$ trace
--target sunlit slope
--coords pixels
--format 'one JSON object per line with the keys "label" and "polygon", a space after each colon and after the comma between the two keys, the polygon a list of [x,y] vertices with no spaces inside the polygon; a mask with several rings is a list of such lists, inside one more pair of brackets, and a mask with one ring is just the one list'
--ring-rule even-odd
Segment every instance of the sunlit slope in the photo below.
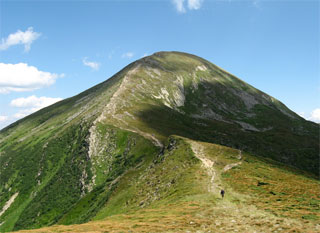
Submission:
{"label": "sunlit slope", "polygon": [[[8,209],[2,213],[0,219],[2,223],[0,227],[1,231],[6,231],[14,228],[37,227],[55,223],[76,202],[93,188],[92,181],[92,172],[95,168],[88,156],[88,138],[90,134],[89,130],[93,122],[102,111],[118,88],[125,73],[126,68],[109,80],[74,97],[62,101],[39,111],[17,122],[2,130],[0,134],[1,171],[0,200],[2,210],[11,201]],[[114,136],[115,146],[120,154],[129,145],[121,145],[131,138],[128,131],[123,137],[120,133]],[[110,174],[104,174],[105,178],[117,176],[117,170]],[[127,160],[136,160],[139,155],[134,155]],[[149,142],[143,142],[147,148]],[[130,166],[133,164],[127,164],[122,167]],[[126,139],[120,141],[121,136]],[[14,203],[11,197],[15,196]],[[138,139],[145,141],[142,137]],[[152,143],[151,147],[148,151],[152,150]]]}
{"label": "sunlit slope", "polygon": [[[317,124],[304,120],[277,100],[249,85],[206,60],[193,55],[176,52],[161,52],[141,59],[129,65],[106,81],[74,97],[62,101],[39,111],[19,121],[0,131],[0,160],[1,164],[0,197],[0,231],[38,228],[55,224],[69,224],[82,223],[116,214],[133,214],[152,205],[166,209],[168,203],[177,204],[189,197],[203,192],[208,193],[219,188],[217,181],[223,182],[241,193],[249,190],[260,195],[264,202],[264,194],[280,192],[280,186],[276,186],[275,190],[269,190],[272,185],[286,185],[287,179],[293,179],[299,182],[291,187],[303,185],[302,177],[311,177],[318,174],[319,166],[319,129]],[[197,176],[198,172],[213,177],[214,170],[207,171],[214,161],[192,155],[193,149],[201,153],[201,149],[196,146],[190,149],[187,145],[192,140],[200,142],[227,146],[236,153],[250,153],[252,161],[259,157],[257,164],[263,163],[266,169],[254,169],[252,164],[233,177],[240,182],[232,184],[232,179],[222,176],[213,183],[215,188],[207,188],[207,181]],[[306,211],[298,211],[294,200],[291,204],[283,204],[273,196],[272,201],[297,211],[297,216],[291,216],[299,221],[303,218],[314,220],[312,202],[308,208],[310,196],[303,204]],[[268,177],[267,172],[270,161],[270,169],[277,169],[277,176],[287,178],[277,181],[260,181],[269,184],[256,186],[257,176]],[[183,137],[183,149],[171,151],[167,147],[170,136],[175,134],[179,138]],[[148,186],[153,180],[147,181],[135,175],[151,177],[149,166],[153,167],[153,173],[158,175],[153,179],[164,187]],[[164,154],[174,153],[172,167],[162,164]],[[305,178],[307,187],[300,186],[307,190],[314,190],[314,179]],[[264,210],[264,204],[257,199],[252,199],[251,205]],[[287,174],[288,167],[295,167],[301,170],[291,171]],[[274,160],[282,163],[273,168]],[[176,176],[189,182],[178,182]],[[298,187],[296,193],[305,196]],[[239,168],[246,167],[244,161]],[[136,177],[129,182],[129,177]],[[290,194],[286,199],[290,200]]]}
{"label": "sunlit slope", "polygon": [[[319,228],[319,208],[320,200],[318,194],[320,190],[318,181],[301,173],[297,170],[287,168],[280,164],[257,158],[238,150],[218,145],[194,141],[174,136],[169,139],[162,154],[153,160],[128,171],[122,177],[108,200],[93,219],[89,223],[77,225],[63,226],[59,225],[32,231],[33,232],[117,232],[121,231],[144,232],[161,232],[210,231],[229,232],[235,230],[241,232],[316,232]],[[218,192],[223,188],[227,193],[223,200]]]}
{"label": "sunlit slope", "polygon": [[113,104],[103,113],[99,121],[135,132],[153,140],[158,146],[169,136],[174,134],[198,140],[216,143],[251,152],[257,155],[266,157],[318,174],[319,166],[319,128],[317,124],[304,120],[276,99],[258,90],[209,62],[193,55],[174,52],[161,52],[142,59],[133,64],[129,75],[125,77],[113,100]]}

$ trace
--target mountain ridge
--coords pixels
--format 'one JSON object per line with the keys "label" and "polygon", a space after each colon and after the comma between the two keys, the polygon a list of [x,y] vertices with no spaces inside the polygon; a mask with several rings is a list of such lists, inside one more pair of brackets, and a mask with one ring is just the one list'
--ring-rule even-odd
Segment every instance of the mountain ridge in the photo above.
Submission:
{"label": "mountain ridge", "polygon": [[[66,99],[32,114],[0,131],[0,151],[1,167],[0,207],[4,207],[11,198],[16,195],[11,205],[0,217],[2,231],[37,228],[58,223],[63,224],[82,223],[94,219],[121,213],[125,210],[132,211],[172,200],[185,200],[185,195],[194,195],[198,191],[209,198],[219,198],[206,188],[197,190],[197,186],[217,185],[210,180],[215,172],[217,181],[233,189],[241,196],[246,189],[271,195],[272,190],[255,190],[252,185],[259,179],[269,179],[272,184],[278,191],[281,185],[294,190],[275,177],[264,172],[271,168],[276,174],[280,174],[302,181],[301,175],[306,177],[309,203],[318,201],[314,196],[315,178],[318,174],[319,164],[318,148],[319,144],[318,125],[304,120],[279,101],[244,82],[213,64],[197,56],[179,52],[159,52],[130,64],[107,80],[73,97]],[[233,176],[236,180],[240,177],[244,177],[244,172],[249,172],[252,182],[231,184],[228,176]],[[136,178],[127,184],[130,195],[125,194],[125,186],[120,185],[128,179],[128,173]],[[183,184],[183,178],[194,188],[190,194],[183,194],[188,189]],[[202,173],[200,185],[189,175]],[[308,209],[308,218],[319,218],[312,214],[312,209]],[[249,170],[257,165],[257,173],[251,174]],[[251,198],[256,206],[262,206],[256,199]],[[174,171],[175,167],[181,170],[181,175]],[[155,170],[155,167],[163,169],[167,173]],[[218,171],[208,169],[212,164]],[[280,202],[289,206],[290,200]],[[146,181],[148,175],[155,180]],[[307,203],[302,202],[303,208],[307,208]],[[156,179],[150,172],[158,174]],[[173,191],[179,194],[175,199]],[[299,212],[298,218],[304,215]],[[120,202],[112,202],[113,198]],[[201,151],[208,151],[204,155]]]}

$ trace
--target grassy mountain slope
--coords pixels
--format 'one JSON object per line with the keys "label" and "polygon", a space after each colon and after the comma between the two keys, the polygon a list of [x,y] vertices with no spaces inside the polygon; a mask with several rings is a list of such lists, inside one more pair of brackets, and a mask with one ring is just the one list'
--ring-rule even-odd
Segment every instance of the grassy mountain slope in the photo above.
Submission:
{"label": "grassy mountain slope", "polygon": [[198,57],[187,54],[172,52],[162,52],[142,59],[133,64],[130,75],[125,77],[109,109],[103,113],[100,121],[142,134],[154,141],[159,145],[165,141],[167,137],[174,134],[198,140],[216,143],[237,148],[276,160],[317,174],[319,170],[319,158],[318,154],[319,140],[319,128],[317,124],[306,121],[290,110],[279,101],[256,89],[212,64]]}
{"label": "grassy mountain slope", "polygon": [[[287,168],[280,164],[250,155],[235,149],[213,144],[194,141],[176,136],[172,136],[166,144],[166,149],[152,161],[148,162],[129,171],[123,176],[113,193],[91,222],[85,224],[64,226],[60,225],[42,229],[34,232],[119,232],[123,231],[142,232],[154,232],[161,231],[172,232],[199,231],[212,232],[219,231],[227,232],[235,230],[242,232],[267,232],[271,231],[300,232],[314,232],[320,229],[317,223],[320,215],[317,209],[320,203],[318,195],[320,190],[318,181],[301,173],[297,170]],[[226,195],[223,200],[219,194],[220,188],[225,188]]]}
{"label": "grassy mountain slope", "polygon": [[[89,180],[92,176],[92,165],[87,154],[89,129],[92,123],[119,86],[124,70],[107,81],[76,96],[62,101],[39,111],[1,130],[0,137],[1,168],[0,203],[2,208],[13,195],[17,195],[11,207],[1,215],[0,220],[5,220],[0,227],[1,231],[5,231],[23,227],[27,224],[35,227],[55,223],[60,216],[86,193],[90,187]],[[47,216],[39,222],[30,222],[29,216],[36,216],[41,215]],[[34,204],[39,201],[41,205],[40,211],[36,211]],[[62,195],[56,198],[57,191]]]}
{"label": "grassy mountain slope", "polygon": [[[206,226],[214,228],[209,221],[213,215],[229,227],[228,219],[237,208],[241,208],[239,220],[246,222],[246,216],[260,221],[263,215],[270,224],[278,220],[302,228],[314,229],[318,217],[319,197],[315,195],[319,189],[315,178],[319,169],[319,127],[314,123],[306,121],[291,111],[279,101],[256,89],[209,62],[193,55],[175,52],[161,52],[134,62],[106,81],[74,97],[62,101],[39,111],[19,121],[0,131],[0,161],[2,165],[0,177],[0,231],[31,229],[56,224],[75,224],[107,218],[115,223],[122,224],[128,216],[141,216],[141,220],[133,218],[133,225],[140,221],[150,225],[162,213],[165,219],[170,218],[183,228],[194,224],[180,225],[192,217],[198,219],[197,211],[205,220]],[[217,192],[221,186],[227,189],[228,197],[222,203]],[[198,223],[197,229],[205,225]],[[252,217],[246,210],[252,210]]]}

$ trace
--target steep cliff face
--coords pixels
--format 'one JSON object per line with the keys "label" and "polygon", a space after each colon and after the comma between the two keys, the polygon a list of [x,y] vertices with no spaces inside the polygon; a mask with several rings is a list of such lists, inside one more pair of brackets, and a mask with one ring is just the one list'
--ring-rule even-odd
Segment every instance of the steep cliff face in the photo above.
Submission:
{"label": "steep cliff face", "polygon": [[[191,141],[199,141],[227,146],[233,148],[241,160],[242,152],[275,160],[311,173],[317,174],[319,167],[319,130],[317,125],[301,118],[276,99],[258,90],[209,62],[193,55],[177,52],[160,52],[134,62],[106,81],[74,97],[62,101],[39,111],[19,121],[0,131],[0,159],[1,165],[0,196],[0,230],[5,231],[15,229],[34,228],[57,223],[67,224],[84,222],[96,218],[122,212],[115,204],[106,205],[112,197],[116,196],[127,209],[146,206],[165,198],[170,192],[170,187],[176,187],[178,193],[186,188],[180,183],[189,172],[195,172],[201,161],[211,179],[216,173],[211,168],[216,163],[205,158],[202,147]],[[136,180],[127,198],[121,199],[121,190],[126,190],[121,185],[130,173],[135,173]],[[228,172],[241,165],[242,161],[233,161],[220,168]],[[161,165],[165,155],[173,154],[178,157],[165,165]],[[177,140],[190,152],[186,153],[174,146]],[[169,169],[163,174],[154,168]],[[181,170],[181,177],[173,169]],[[195,186],[196,181],[192,180],[189,184]],[[213,178],[212,185],[218,187]],[[109,206],[115,206],[113,212]],[[153,177],[155,173],[159,173],[157,177]],[[181,192],[178,197],[183,198]]]}

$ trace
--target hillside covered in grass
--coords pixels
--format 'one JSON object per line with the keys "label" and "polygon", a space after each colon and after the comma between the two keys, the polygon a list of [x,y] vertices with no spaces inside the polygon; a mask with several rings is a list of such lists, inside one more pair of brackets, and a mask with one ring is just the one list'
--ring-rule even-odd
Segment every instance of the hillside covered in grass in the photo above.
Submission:
{"label": "hillside covered in grass", "polygon": [[[55,227],[40,229],[47,232],[80,231],[93,231],[100,232],[117,230],[154,231],[214,230],[265,231],[269,229],[289,231],[319,230],[319,183],[317,179],[319,168],[319,129],[317,124],[304,120],[276,99],[258,90],[209,62],[193,55],[176,52],[160,52],[132,63],[106,81],[76,96],[47,107],[15,123],[0,131],[0,160],[1,164],[0,197],[0,231],[24,230],[59,224]],[[219,194],[220,189],[226,190],[226,197],[222,200]],[[84,225],[61,226],[88,222]]]}
{"label": "hillside covered in grass", "polygon": [[[285,232],[315,232],[319,230],[319,195],[320,190],[318,181],[294,169],[289,169],[280,164],[265,160],[240,151],[219,145],[194,141],[184,138],[172,136],[166,144],[166,148],[161,155],[150,161],[129,171],[122,176],[112,194],[89,223],[77,225],[63,226],[59,224],[67,224],[67,218],[62,219],[57,226],[24,232],[117,232],[121,231],[144,232],[156,232],[160,231],[171,232],[199,231],[204,232],[229,232],[235,230],[241,232],[268,232],[272,231]],[[80,201],[74,209],[77,217],[89,207],[85,201]],[[226,192],[226,196],[222,199],[218,191],[223,188]]]}

